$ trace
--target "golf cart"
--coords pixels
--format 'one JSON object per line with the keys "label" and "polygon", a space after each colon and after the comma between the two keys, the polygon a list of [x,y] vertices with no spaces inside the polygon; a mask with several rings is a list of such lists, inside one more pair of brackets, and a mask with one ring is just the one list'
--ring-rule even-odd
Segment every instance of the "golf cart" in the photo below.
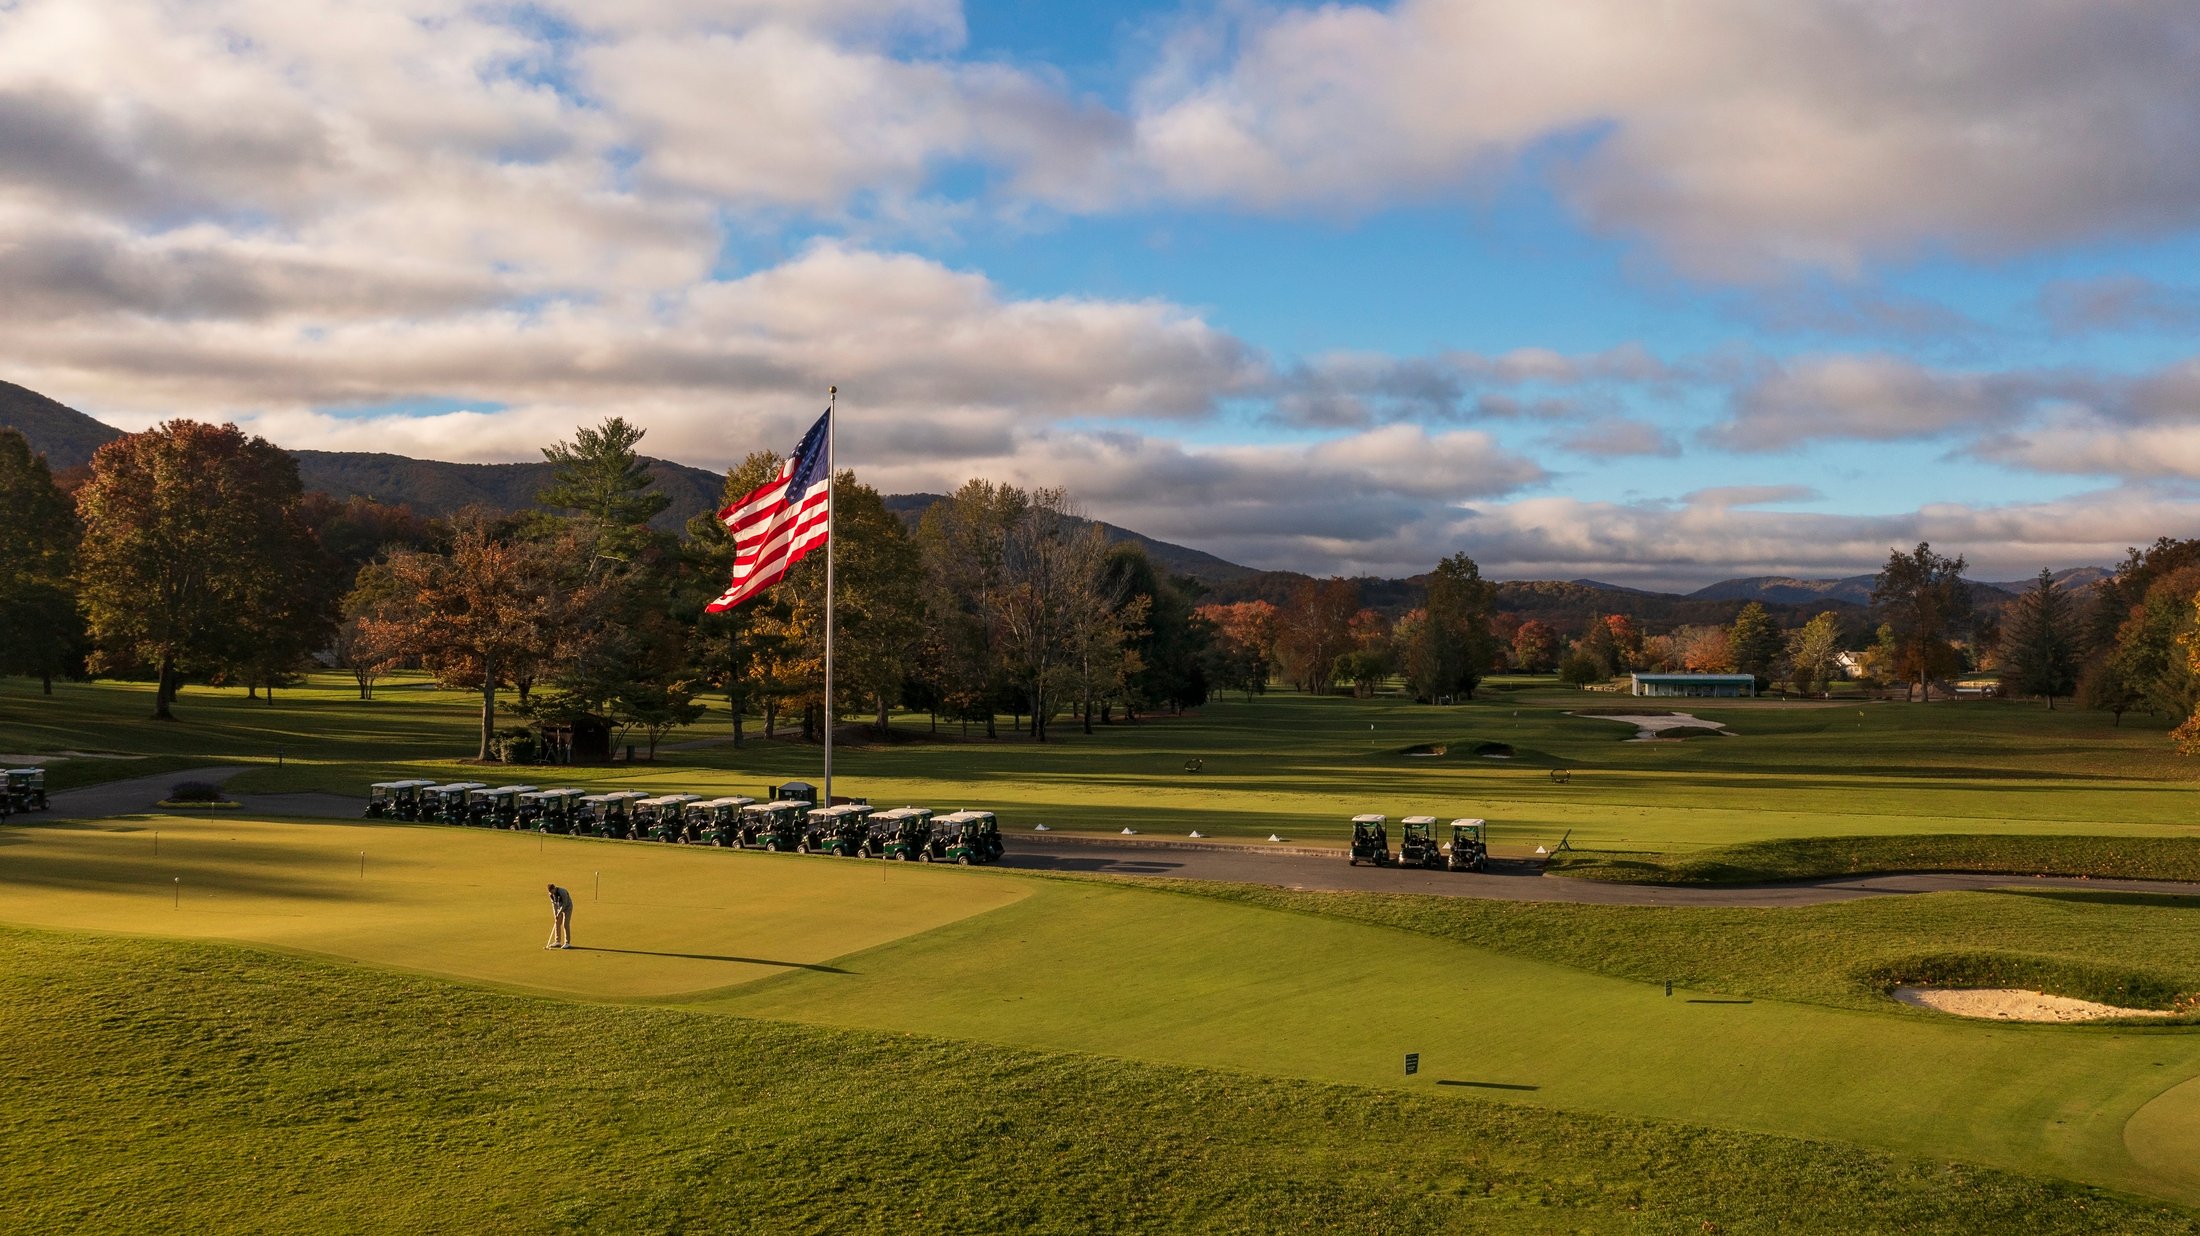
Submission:
{"label": "golf cart", "polygon": [[580,801],[577,829],[581,834],[618,839],[627,839],[632,829],[634,804],[654,796],[643,791],[620,791],[584,796]]}
{"label": "golf cart", "polygon": [[468,796],[473,791],[488,788],[485,783],[457,782],[423,787],[419,792],[418,805],[418,818],[421,822],[453,824],[465,824],[469,817]]}
{"label": "golf cart", "polygon": [[732,796],[688,803],[683,810],[685,821],[685,841],[691,844],[709,844],[724,847],[738,847],[740,843],[739,827],[742,809],[753,804],[754,800],[746,797]]}
{"label": "golf cart", "polygon": [[777,799],[766,803],[747,805],[740,810],[735,843],[738,847],[755,846],[772,852],[784,852],[797,849],[803,842],[805,823],[804,815],[812,808],[811,802],[795,799]]}
{"label": "golf cart", "polygon": [[4,775],[5,785],[0,787],[0,803],[5,803],[4,810],[17,812],[47,809],[48,805],[43,768],[34,767],[6,769]]}
{"label": "golf cart", "polygon": [[951,861],[961,866],[999,861],[1004,852],[995,813],[963,810],[932,818],[927,847],[919,854],[922,861]]}
{"label": "golf cart", "polygon": [[860,854],[867,834],[867,818],[874,812],[871,807],[858,804],[842,804],[837,806],[816,808],[807,812],[804,832],[797,844],[798,851],[805,853],[823,853],[853,856]]}
{"label": "golf cart", "polygon": [[1349,855],[1350,864],[1356,866],[1363,862],[1378,866],[1388,866],[1392,861],[1386,831],[1387,817],[1381,814],[1362,814],[1352,818],[1353,834]]}
{"label": "golf cart", "polygon": [[1398,861],[1401,866],[1443,870],[1447,864],[1443,848],[1435,837],[1436,817],[1423,815],[1406,817],[1401,820],[1404,831],[1398,853]]}
{"label": "golf cart", "polygon": [[1488,858],[1485,821],[1478,818],[1464,818],[1451,821],[1452,838],[1448,846],[1448,869],[1452,871],[1481,871],[1487,866]]}
{"label": "golf cart", "polygon": [[471,826],[509,829],[517,826],[520,795],[536,791],[537,787],[530,785],[507,785],[499,787],[474,790],[468,796],[466,823]]}
{"label": "golf cart", "polygon": [[379,783],[370,786],[370,800],[366,809],[366,819],[392,818],[410,821],[418,818],[420,791],[437,784],[433,781],[416,779]]}
{"label": "golf cart", "polygon": [[866,856],[905,861],[914,859],[927,847],[934,813],[927,808],[905,807],[879,812],[870,817],[863,852]]}
{"label": "golf cart", "polygon": [[518,811],[516,827],[551,834],[565,835],[575,832],[579,810],[578,804],[586,792],[577,788],[564,787],[523,793],[518,796]]}
{"label": "golf cart", "polygon": [[635,839],[665,842],[681,842],[684,838],[686,825],[685,810],[688,805],[702,800],[698,794],[677,793],[644,799],[634,803],[633,835]]}

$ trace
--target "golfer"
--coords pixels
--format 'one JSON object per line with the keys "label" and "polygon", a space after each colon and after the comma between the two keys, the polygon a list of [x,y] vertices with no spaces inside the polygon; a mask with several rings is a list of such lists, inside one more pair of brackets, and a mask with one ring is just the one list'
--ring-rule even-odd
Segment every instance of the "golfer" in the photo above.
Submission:
{"label": "golfer", "polygon": [[545,948],[554,949],[570,949],[570,931],[573,903],[570,893],[553,882],[547,885],[552,911],[551,937]]}

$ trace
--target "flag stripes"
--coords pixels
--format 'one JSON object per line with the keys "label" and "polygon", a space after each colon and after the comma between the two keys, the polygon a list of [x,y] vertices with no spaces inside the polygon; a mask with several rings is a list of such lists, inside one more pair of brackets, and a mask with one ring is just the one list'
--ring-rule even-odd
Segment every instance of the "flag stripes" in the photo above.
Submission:
{"label": "flag stripes", "polygon": [[783,578],[792,565],[828,540],[830,525],[830,463],[828,453],[830,409],[803,438],[776,478],[718,512],[718,518],[735,540],[736,552],[728,590],[707,606],[708,612],[721,612],[748,601]]}

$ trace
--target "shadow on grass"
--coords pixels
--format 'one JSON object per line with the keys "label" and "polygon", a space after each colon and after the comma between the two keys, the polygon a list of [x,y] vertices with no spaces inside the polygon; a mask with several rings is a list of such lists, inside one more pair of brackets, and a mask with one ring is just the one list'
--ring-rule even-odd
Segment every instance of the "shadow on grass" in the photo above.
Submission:
{"label": "shadow on grass", "polygon": [[1685,1002],[1691,1004],[1714,1005],[1750,1005],[1755,1002],[1750,999],[1726,998],[1689,998]]}
{"label": "shadow on grass", "polygon": [[1535,1085],[1447,1079],[1439,1079],[1436,1084],[1440,1086],[1474,1088],[1511,1091],[1536,1091],[1541,1088]]}
{"label": "shadow on grass", "polygon": [[829,965],[735,956],[698,954],[584,946],[571,946],[570,951],[580,951],[735,963],[806,970],[815,972],[846,975],[852,972]]}
{"label": "shadow on grass", "polygon": [[2160,893],[2131,891],[2002,887],[1980,890],[1995,895],[2014,896],[2080,904],[2193,910],[2200,909],[2200,890],[2190,893]]}
{"label": "shadow on grass", "polygon": [[1000,865],[1016,869],[1083,873],[1090,874],[1160,875],[1182,869],[1184,863],[1153,860],[1126,860],[1013,853],[1004,858]]}

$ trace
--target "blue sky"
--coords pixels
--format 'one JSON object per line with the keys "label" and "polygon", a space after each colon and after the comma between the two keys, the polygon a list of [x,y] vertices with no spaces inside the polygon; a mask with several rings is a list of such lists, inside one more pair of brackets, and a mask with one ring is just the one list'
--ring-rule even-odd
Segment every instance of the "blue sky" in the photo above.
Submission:
{"label": "blue sky", "polygon": [[1494,574],[1683,586],[1743,573],[1852,574],[1919,538],[1967,555],[1991,578],[2118,558],[2124,545],[2193,532],[2200,467],[2200,171],[2200,14],[2173,0],[2133,0],[2108,14],[2047,0],[1957,0],[1921,10],[1844,0],[1551,1],[1415,0],[1316,7],[1243,0],[1098,6],[943,0],[554,0],[515,8],[437,1],[213,0],[193,6],[26,0],[0,11],[0,275],[11,288],[0,374],[127,427],[177,415],[234,419],[286,445],[511,460],[611,413],[641,421],[654,452],[711,468],[790,443],[828,381],[842,386],[847,461],[884,490],[942,489],[971,474],[1066,488],[1093,514],[1264,567],[1399,574],[1465,550]]}

